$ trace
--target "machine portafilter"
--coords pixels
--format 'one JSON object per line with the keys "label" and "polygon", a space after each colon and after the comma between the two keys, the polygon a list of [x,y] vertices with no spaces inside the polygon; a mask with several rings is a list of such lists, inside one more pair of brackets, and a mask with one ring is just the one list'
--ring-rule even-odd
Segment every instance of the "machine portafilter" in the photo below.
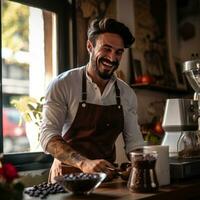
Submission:
{"label": "machine portafilter", "polygon": [[164,139],[163,137],[162,145],[169,145],[169,150],[170,156],[177,156],[183,158],[187,158],[200,157],[200,98],[200,59],[192,59],[194,60],[187,61],[183,63],[183,72],[187,78],[188,81],[195,92],[192,99],[167,99],[162,125],[165,132]]}

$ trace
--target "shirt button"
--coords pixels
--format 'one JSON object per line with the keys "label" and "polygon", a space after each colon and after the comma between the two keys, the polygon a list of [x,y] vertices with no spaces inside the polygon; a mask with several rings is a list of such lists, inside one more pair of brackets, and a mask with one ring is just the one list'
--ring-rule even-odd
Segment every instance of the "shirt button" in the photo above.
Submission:
{"label": "shirt button", "polygon": [[86,103],[82,103],[82,107],[86,107]]}
{"label": "shirt button", "polygon": [[108,123],[105,125],[108,127],[111,125]]}

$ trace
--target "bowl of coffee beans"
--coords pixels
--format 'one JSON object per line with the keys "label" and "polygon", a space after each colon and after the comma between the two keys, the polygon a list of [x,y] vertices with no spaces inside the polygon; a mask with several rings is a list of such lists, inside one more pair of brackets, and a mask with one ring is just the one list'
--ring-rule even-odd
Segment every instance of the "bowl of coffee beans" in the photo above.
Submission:
{"label": "bowl of coffee beans", "polygon": [[99,186],[106,177],[106,174],[104,173],[86,173],[80,172],[82,173],[71,173],[60,176],[55,177],[56,182],[62,185],[64,189],[68,192],[72,192],[74,194],[89,194],[95,189]]}

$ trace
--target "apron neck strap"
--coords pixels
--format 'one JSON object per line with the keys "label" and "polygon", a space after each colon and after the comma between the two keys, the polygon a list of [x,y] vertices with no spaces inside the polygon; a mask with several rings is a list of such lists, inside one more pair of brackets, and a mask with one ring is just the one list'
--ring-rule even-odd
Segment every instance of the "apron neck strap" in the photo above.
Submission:
{"label": "apron neck strap", "polygon": [[[82,102],[86,102],[87,98],[87,89],[86,82],[87,84],[86,79],[86,66],[83,71],[82,80]],[[117,81],[115,81],[114,86],[115,84],[116,98],[117,105],[120,105],[121,104],[120,95],[120,91],[117,84]]]}
{"label": "apron neck strap", "polygon": [[82,80],[82,102],[86,102],[87,97],[86,86],[86,66],[83,71]]}
{"label": "apron neck strap", "polygon": [[117,105],[120,105],[121,104],[120,95],[120,91],[117,84],[117,79],[114,84],[115,86],[116,95],[116,99]]}

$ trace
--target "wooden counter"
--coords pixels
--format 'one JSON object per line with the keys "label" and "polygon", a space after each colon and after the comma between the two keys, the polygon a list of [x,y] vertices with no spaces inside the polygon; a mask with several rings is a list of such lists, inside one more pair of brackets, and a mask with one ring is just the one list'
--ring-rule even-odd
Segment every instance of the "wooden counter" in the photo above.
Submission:
{"label": "wooden counter", "polygon": [[[159,191],[156,193],[150,193],[146,194],[142,193],[133,193],[128,190],[125,182],[120,179],[117,179],[113,181],[108,183],[104,183],[91,194],[87,196],[76,196],[69,193],[65,194],[63,194],[49,195],[47,199],[48,200],[82,200],[92,199],[97,200],[109,200],[113,199],[120,200],[136,200],[140,199],[145,200],[175,200],[173,199],[180,200],[178,199],[185,200],[200,200],[200,179],[184,181],[182,181],[178,183],[174,183],[168,186],[166,186],[160,187]],[[38,198],[32,198],[25,194],[24,199],[25,200],[29,200],[40,199]]]}

